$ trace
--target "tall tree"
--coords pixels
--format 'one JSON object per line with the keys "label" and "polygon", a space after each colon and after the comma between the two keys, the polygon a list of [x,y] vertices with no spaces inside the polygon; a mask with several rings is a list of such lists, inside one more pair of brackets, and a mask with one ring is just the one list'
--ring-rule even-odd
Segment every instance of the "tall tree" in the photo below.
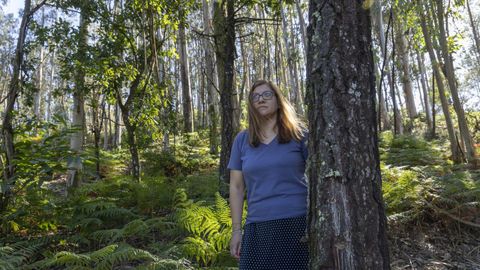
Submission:
{"label": "tall tree", "polygon": [[219,170],[220,192],[225,195],[228,192],[225,183],[229,183],[229,176],[227,166],[228,160],[230,156],[231,147],[233,143],[234,137],[238,130],[234,120],[234,105],[232,101],[234,93],[234,78],[235,72],[234,68],[235,52],[235,22],[234,17],[235,9],[233,0],[220,1],[214,1],[214,30],[216,50],[217,68],[219,79],[220,101],[221,107],[222,123],[220,165]]}
{"label": "tall tree", "polygon": [[467,124],[464,110],[461,102],[459,96],[452,55],[447,40],[449,38],[446,29],[446,13],[443,4],[443,0],[435,0],[436,4],[439,30],[439,41],[444,62],[446,75],[451,95],[453,102],[453,106],[456,113],[461,136],[463,139],[466,151],[466,157],[468,161],[476,166],[480,166],[480,161],[476,155],[475,149],[471,135]]}
{"label": "tall tree", "polygon": [[309,199],[308,230],[310,250],[310,269],[390,269],[386,231],[386,220],[381,190],[381,180],[377,139],[375,104],[375,85],[371,44],[371,28],[368,7],[361,6],[364,1],[330,0],[311,0],[309,14],[307,72],[307,99],[310,132],[308,146],[310,155],[307,168],[307,174],[309,181]]}
{"label": "tall tree", "polygon": [[85,69],[88,38],[88,29],[89,21],[85,8],[81,8],[79,27],[79,34],[76,61],[81,64],[77,66],[75,72],[75,86],[73,94],[72,121],[72,126],[77,130],[72,135],[70,139],[70,148],[73,154],[68,165],[68,172],[67,187],[77,187],[81,184],[83,176],[83,164],[81,156],[84,147],[85,121],[85,93],[87,88],[85,84],[86,78]]}
{"label": "tall tree", "polygon": [[428,82],[428,77],[425,68],[423,52],[421,52],[417,51],[416,54],[417,58],[417,62],[420,76],[421,86],[421,90],[423,93],[423,102],[425,105],[425,110],[427,125],[428,130],[427,133],[432,134],[432,115],[430,109],[430,105],[428,91],[429,87]]}
{"label": "tall tree", "polygon": [[[179,37],[178,41],[180,60],[180,69],[182,89],[182,100],[184,120],[184,132],[193,132],[194,128],[193,117],[193,110],[192,95],[190,79],[189,62],[187,50],[187,45],[185,30],[185,22],[186,21],[182,20],[179,25]],[[184,18],[184,11],[182,6],[180,9],[180,15]]]}
{"label": "tall tree", "polygon": [[12,189],[15,184],[15,153],[14,140],[13,119],[14,107],[20,92],[21,83],[20,80],[20,73],[24,59],[25,49],[25,41],[27,34],[27,30],[31,19],[35,12],[45,4],[45,1],[42,1],[33,8],[31,8],[31,0],[25,0],[23,13],[19,29],[19,33],[16,46],[14,58],[12,62],[12,75],[9,83],[7,97],[6,95],[7,102],[1,129],[2,142],[5,153],[5,159],[2,159],[3,176],[1,185],[3,186],[0,195],[0,212],[3,212],[7,207],[13,195],[12,193]]}
{"label": "tall tree", "polygon": [[416,107],[414,98],[410,72],[409,55],[407,43],[405,37],[404,29],[403,24],[398,15],[394,23],[395,40],[397,47],[397,54],[396,54],[399,58],[399,64],[401,68],[401,79],[405,100],[408,116],[412,121],[417,115]]}
{"label": "tall tree", "polygon": [[457,163],[461,162],[460,150],[458,146],[453,125],[448,103],[446,96],[445,86],[442,79],[442,73],[438,59],[435,52],[432,40],[427,24],[426,18],[427,14],[423,3],[419,3],[419,5],[417,8],[421,26],[427,50],[429,55],[433,70],[433,76],[437,84],[439,95],[440,100],[442,108],[445,118],[452,156],[452,160]]}
{"label": "tall tree", "polygon": [[[379,116],[382,129],[390,129],[390,121],[387,112],[386,99],[386,95],[384,95],[382,90],[383,82],[383,75],[385,74],[389,83],[388,82],[388,86],[390,86],[391,78],[389,66],[387,63],[388,59],[385,34],[384,33],[384,28],[382,6],[382,1],[375,1],[373,8],[371,9],[376,23],[376,31],[380,44],[380,49],[381,55],[383,59],[381,63],[379,80],[378,81],[378,100]],[[391,29],[387,29],[388,32]]]}
{"label": "tall tree", "polygon": [[480,36],[478,32],[478,23],[476,23],[471,10],[470,1],[468,0],[466,0],[466,5],[468,13],[469,18],[470,26],[472,29],[473,38],[476,50],[476,53],[478,61],[480,61]]}

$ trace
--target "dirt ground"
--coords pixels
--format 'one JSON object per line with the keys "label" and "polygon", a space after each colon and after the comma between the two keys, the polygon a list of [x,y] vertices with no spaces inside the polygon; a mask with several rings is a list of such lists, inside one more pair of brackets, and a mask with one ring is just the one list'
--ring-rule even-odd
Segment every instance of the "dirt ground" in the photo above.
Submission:
{"label": "dirt ground", "polygon": [[447,269],[476,270],[480,270],[480,229],[470,227],[457,223],[448,224],[448,228],[443,224],[429,224],[428,226],[424,223],[420,225],[397,226],[395,225],[389,227],[390,257],[392,269],[429,269],[442,270]]}

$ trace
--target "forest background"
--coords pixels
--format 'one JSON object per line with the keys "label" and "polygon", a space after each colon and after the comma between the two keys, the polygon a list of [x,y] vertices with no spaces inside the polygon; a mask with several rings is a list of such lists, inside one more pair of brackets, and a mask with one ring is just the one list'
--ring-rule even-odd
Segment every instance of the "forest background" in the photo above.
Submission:
{"label": "forest background", "polygon": [[[0,1],[0,100],[2,104],[0,227],[0,269],[153,269],[236,268],[236,262],[228,254],[231,225],[227,201],[228,173],[226,165],[234,135],[246,126],[246,103],[249,88],[254,80],[262,77],[276,83],[305,120],[308,109],[305,105],[308,5],[307,1],[177,1],[107,0],[103,1],[55,0],[32,1],[26,0],[20,13],[8,14],[6,1]],[[480,265],[480,175],[478,160],[480,144],[480,70],[479,1],[444,1],[365,1],[371,15],[376,84],[376,99],[383,191],[388,219],[391,266],[396,269],[478,269]]]}

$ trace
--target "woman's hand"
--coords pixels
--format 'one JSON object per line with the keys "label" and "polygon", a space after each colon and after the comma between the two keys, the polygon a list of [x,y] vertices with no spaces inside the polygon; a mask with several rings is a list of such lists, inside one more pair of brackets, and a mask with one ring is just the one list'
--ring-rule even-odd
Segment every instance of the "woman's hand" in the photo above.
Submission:
{"label": "woman's hand", "polygon": [[230,252],[232,256],[238,260],[240,257],[240,253],[242,237],[242,233],[241,230],[236,231],[232,232],[232,237],[230,243]]}

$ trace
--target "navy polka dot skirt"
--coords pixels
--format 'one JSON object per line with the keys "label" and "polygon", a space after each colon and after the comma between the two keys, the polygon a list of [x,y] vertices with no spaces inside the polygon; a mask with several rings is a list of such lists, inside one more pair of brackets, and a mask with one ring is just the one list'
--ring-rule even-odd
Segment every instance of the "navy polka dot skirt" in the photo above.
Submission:
{"label": "navy polka dot skirt", "polygon": [[239,270],[244,270],[269,269],[276,270],[285,270],[289,269],[296,270],[308,269],[308,246],[305,240],[306,220],[306,216],[300,217],[281,219],[255,223],[245,225],[240,254]]}

